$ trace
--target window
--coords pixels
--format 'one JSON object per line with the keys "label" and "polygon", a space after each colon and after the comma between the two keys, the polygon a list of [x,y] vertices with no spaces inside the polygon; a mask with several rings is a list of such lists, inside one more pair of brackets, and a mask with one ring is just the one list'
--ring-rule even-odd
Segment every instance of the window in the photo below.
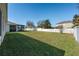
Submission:
{"label": "window", "polygon": [[2,13],[0,8],[0,35],[1,37],[1,33],[2,25]]}

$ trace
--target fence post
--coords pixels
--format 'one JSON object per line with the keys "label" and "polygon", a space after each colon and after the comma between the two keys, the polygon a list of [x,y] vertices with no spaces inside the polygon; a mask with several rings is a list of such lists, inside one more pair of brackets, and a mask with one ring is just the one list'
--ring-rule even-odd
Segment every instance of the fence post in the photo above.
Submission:
{"label": "fence post", "polygon": [[79,42],[79,26],[75,26],[74,29],[74,35],[75,39]]}

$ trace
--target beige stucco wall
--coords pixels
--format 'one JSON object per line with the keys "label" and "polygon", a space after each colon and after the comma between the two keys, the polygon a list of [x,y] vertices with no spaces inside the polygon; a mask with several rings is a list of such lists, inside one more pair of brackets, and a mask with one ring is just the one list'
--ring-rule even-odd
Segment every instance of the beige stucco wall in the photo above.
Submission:
{"label": "beige stucco wall", "polygon": [[8,18],[7,13],[7,4],[5,3],[0,3],[0,7],[2,14],[2,23],[1,21],[2,27],[1,25],[2,28],[1,30],[1,34],[0,38],[1,36],[0,41],[0,45],[3,40],[4,36],[6,32],[7,24],[7,16]]}
{"label": "beige stucco wall", "polygon": [[61,24],[57,24],[57,26],[58,26],[62,25],[64,29],[65,28],[72,28],[73,27],[73,23],[65,23]]}

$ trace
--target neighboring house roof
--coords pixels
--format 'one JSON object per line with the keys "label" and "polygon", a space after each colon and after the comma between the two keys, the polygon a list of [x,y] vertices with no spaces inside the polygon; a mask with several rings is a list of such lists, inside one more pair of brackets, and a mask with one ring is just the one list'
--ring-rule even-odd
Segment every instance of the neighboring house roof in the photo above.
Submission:
{"label": "neighboring house roof", "polygon": [[[8,20],[8,24],[11,25],[20,25],[22,24],[17,24],[13,22],[9,21]],[[24,26],[23,24],[22,26]]]}
{"label": "neighboring house roof", "polygon": [[18,25],[16,23],[8,21],[8,24],[11,25]]}
{"label": "neighboring house roof", "polygon": [[68,20],[70,21],[63,21],[56,24],[59,24],[68,23],[72,23],[74,21]]}

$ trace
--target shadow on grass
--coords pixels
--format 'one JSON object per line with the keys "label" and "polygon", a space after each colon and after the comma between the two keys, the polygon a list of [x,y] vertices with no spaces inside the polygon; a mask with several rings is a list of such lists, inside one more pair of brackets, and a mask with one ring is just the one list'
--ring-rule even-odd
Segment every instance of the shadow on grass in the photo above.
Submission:
{"label": "shadow on grass", "polygon": [[18,33],[10,33],[6,34],[6,35],[2,44],[0,47],[0,55],[3,56],[63,56],[65,52],[65,51],[57,48],[53,46],[47,44],[43,42],[39,41],[38,40],[31,37],[29,37],[25,35]]}

